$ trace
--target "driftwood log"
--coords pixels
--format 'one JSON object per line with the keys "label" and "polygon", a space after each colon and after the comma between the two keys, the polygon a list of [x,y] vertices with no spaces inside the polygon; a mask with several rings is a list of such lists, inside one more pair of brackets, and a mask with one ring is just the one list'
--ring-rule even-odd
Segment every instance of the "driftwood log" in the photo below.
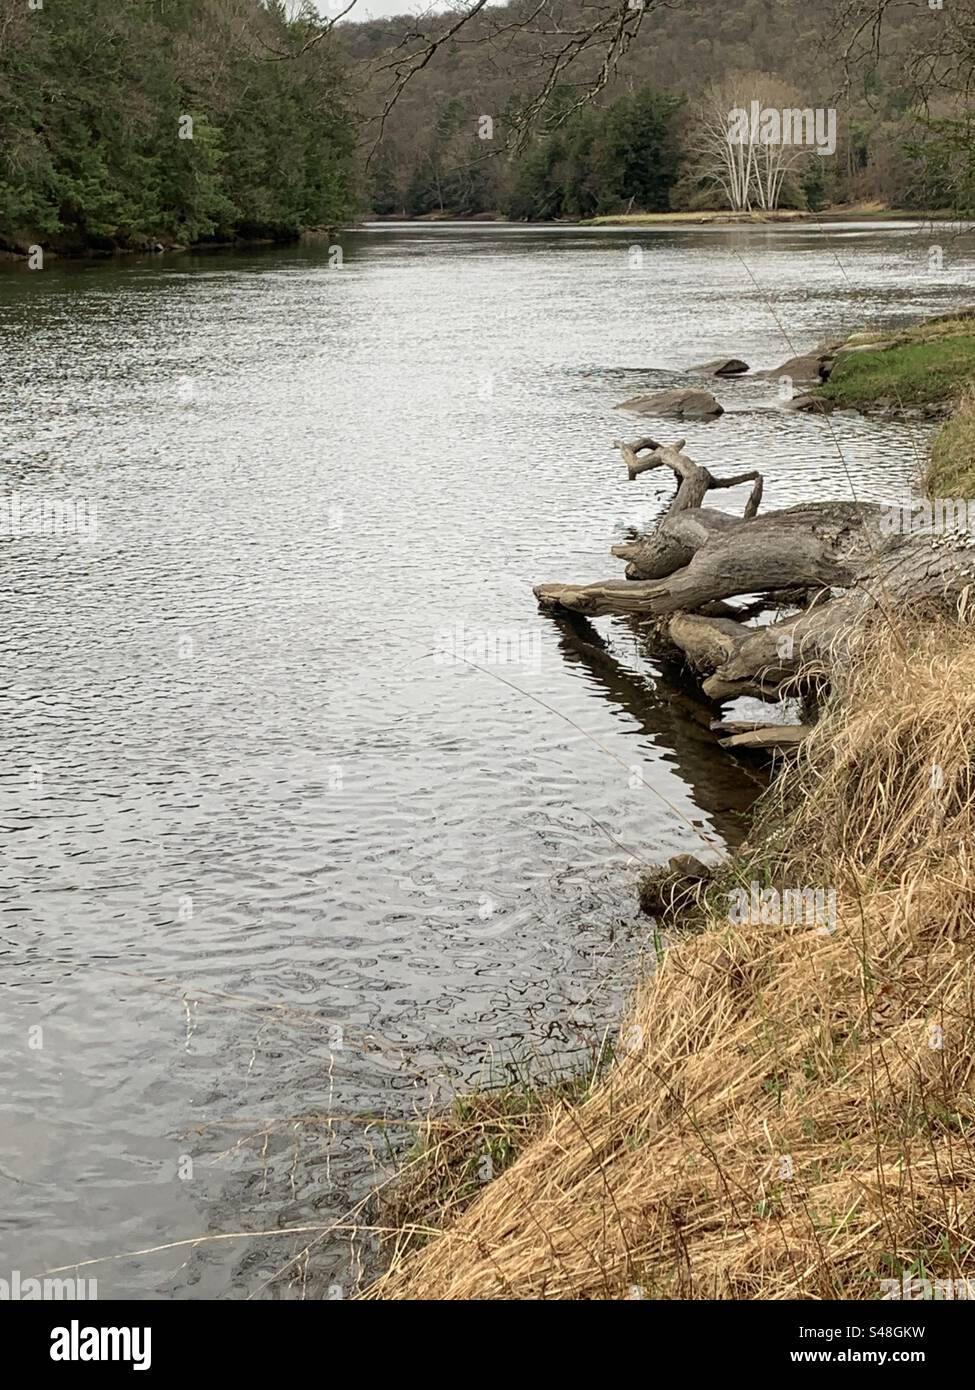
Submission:
{"label": "driftwood log", "polygon": [[[890,535],[886,508],[870,503],[827,501],[758,514],[763,492],[762,474],[752,471],[720,479],[686,455],[684,439],[667,446],[646,437],[631,443],[616,441],[631,481],[653,468],[668,467],[679,481],[676,494],[655,530],[611,551],[626,564],[626,578],[585,585],[543,583],[534,590],[543,611],[593,616],[623,614],[646,618],[654,640],[681,657],[703,680],[703,692],[716,703],[747,695],[769,700],[825,683],[846,636],[865,615],[889,613],[920,603],[955,608],[975,582],[975,537],[968,533]],[[741,517],[704,506],[710,492],[752,482],[749,497]],[[745,621],[783,606],[801,608],[780,620],[751,626]],[[731,735],[730,746],[759,745],[760,739]],[[751,601],[737,609],[725,601],[745,596]]]}

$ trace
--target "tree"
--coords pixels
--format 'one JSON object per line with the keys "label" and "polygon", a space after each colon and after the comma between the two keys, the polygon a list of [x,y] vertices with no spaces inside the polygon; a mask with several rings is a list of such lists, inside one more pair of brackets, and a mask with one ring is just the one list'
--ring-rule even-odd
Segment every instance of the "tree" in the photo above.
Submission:
{"label": "tree", "polygon": [[[783,113],[800,112],[806,107],[796,89],[767,73],[738,73],[708,87],[695,106],[687,147],[696,180],[719,190],[730,208],[736,211],[750,210],[755,206],[767,211],[778,208],[788,176],[798,175],[810,156],[810,147],[789,142],[783,127]],[[766,113],[779,120],[766,120]]]}
{"label": "tree", "polygon": [[509,216],[521,220],[541,220],[562,217],[583,218],[630,209],[653,210],[667,209],[679,159],[674,119],[681,102],[647,87],[625,94],[610,106],[573,109],[565,120],[555,117],[553,128],[529,143],[527,150],[513,166],[510,194],[504,206]]}
{"label": "tree", "polygon": [[622,97],[608,108],[604,123],[601,203],[607,212],[632,207],[642,211],[666,211],[670,205],[670,191],[676,180],[680,156],[676,135],[675,118],[683,100],[648,86],[642,86]]}
{"label": "tree", "polygon": [[258,0],[77,0],[36,10],[0,0],[0,243],[18,247],[40,240],[68,250],[142,245],[161,238],[182,241],[239,236],[292,237],[304,226],[345,221],[357,207],[355,135],[344,67],[336,48],[313,46],[287,64],[267,62],[266,53],[275,43],[302,43],[322,25],[309,9],[290,19],[280,5],[265,6]]}

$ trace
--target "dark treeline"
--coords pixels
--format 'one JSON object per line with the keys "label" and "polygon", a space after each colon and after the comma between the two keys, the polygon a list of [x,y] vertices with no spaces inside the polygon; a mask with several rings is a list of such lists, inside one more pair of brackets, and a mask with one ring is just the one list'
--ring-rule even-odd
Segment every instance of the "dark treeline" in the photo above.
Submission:
{"label": "dark treeline", "polygon": [[313,18],[288,23],[283,6],[252,0],[46,0],[42,9],[30,9],[26,0],[0,0],[0,244],[19,249],[35,241],[63,249],[135,247],[154,241],[184,243],[240,237],[287,238],[305,227],[338,223],[355,213],[355,133],[344,75],[334,45],[322,42],[295,56],[313,29]]}
{"label": "dark treeline", "polygon": [[585,106],[572,111],[562,123],[556,110],[553,128],[540,134],[520,157],[512,159],[503,210],[515,220],[536,220],[561,217],[582,218],[634,207],[647,211],[667,210],[679,166],[679,155],[676,119],[682,100],[645,87],[624,94],[607,107]]}
{"label": "dark treeline", "polygon": [[421,216],[432,213],[476,214],[493,208],[518,221],[588,217],[632,205],[644,210],[666,210],[679,165],[676,117],[681,101],[646,87],[624,95],[608,106],[586,105],[570,111],[573,96],[565,90],[555,91],[536,135],[522,152],[498,164],[461,99],[449,99],[434,124],[430,138],[411,164],[404,190],[386,148],[382,148],[370,187],[372,211],[382,214]]}

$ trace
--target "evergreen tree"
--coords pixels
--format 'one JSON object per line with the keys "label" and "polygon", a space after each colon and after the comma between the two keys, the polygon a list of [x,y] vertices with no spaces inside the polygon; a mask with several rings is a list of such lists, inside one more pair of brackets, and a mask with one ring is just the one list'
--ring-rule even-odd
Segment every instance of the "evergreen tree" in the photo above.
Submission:
{"label": "evergreen tree", "polygon": [[305,226],[339,222],[355,211],[354,131],[342,72],[333,46],[305,43],[321,23],[310,9],[289,21],[282,4],[245,0],[245,25],[239,0],[74,0],[33,10],[4,0],[4,44],[0,54],[0,243],[21,247],[36,241],[70,249],[141,245],[162,238],[186,242],[240,236],[289,237]]}
{"label": "evergreen tree", "polygon": [[562,217],[587,218],[600,213],[667,210],[671,189],[677,177],[679,153],[675,130],[680,100],[644,86],[605,107],[579,106],[563,115],[560,122],[541,134],[513,164],[504,210],[516,220],[544,220]]}

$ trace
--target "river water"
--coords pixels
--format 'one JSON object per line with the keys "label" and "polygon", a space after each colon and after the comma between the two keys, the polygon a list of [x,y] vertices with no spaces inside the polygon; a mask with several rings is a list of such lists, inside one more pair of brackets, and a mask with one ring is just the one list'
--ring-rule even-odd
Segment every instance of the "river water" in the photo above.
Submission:
{"label": "river water", "polygon": [[657,430],[718,471],[765,470],[767,508],[809,497],[907,497],[924,431],[843,414],[830,422],[782,412],[774,382],[720,383],[721,420],[680,426],[628,420],[613,404],[699,361],[732,352],[760,369],[862,323],[894,323],[960,303],[973,271],[972,240],[901,223],[891,227],[615,230],[424,226],[365,228],[327,244],[0,272],[2,494],[34,519],[52,502],[77,504],[75,533],[0,535],[0,824],[2,831],[0,958],[0,1276],[78,1265],[103,1297],[292,1297],[348,1294],[364,1257],[349,1214],[389,1166],[406,1121],[459,1080],[503,1078],[511,1068],[578,1060],[612,1021],[650,942],[632,897],[639,864],[733,843],[757,783],[714,744],[702,713],[648,657],[628,623],[600,621],[604,648],[584,647],[535,611],[533,582],[620,576],[607,547],[659,512],[673,486],[655,473],[629,485],[611,440]]}

